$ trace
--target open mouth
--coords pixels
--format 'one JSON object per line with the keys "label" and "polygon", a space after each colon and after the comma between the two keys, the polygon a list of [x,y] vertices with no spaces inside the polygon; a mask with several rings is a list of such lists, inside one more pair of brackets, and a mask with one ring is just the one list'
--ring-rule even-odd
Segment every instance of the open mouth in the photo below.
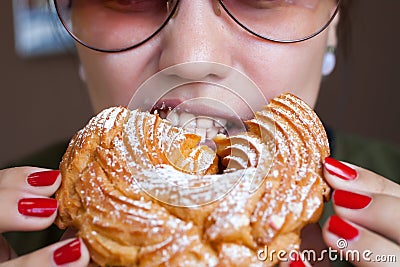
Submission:
{"label": "open mouth", "polygon": [[246,130],[242,119],[227,115],[226,113],[222,114],[208,106],[204,105],[185,105],[184,102],[176,100],[161,100],[152,108],[151,113],[160,115],[159,116],[163,119],[169,120],[173,126],[181,127],[186,133],[193,133],[201,137],[201,141],[206,143],[214,138],[217,134],[232,135]]}

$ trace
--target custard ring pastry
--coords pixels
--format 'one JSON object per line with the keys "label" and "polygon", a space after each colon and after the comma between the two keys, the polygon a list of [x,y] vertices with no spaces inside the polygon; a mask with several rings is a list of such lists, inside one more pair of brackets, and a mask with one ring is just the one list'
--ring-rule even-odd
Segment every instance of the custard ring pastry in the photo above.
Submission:
{"label": "custard ring pastry", "polygon": [[93,261],[102,266],[274,266],[277,262],[277,258],[261,261],[257,256],[258,251],[264,248],[289,251],[299,249],[301,229],[308,223],[317,222],[322,212],[324,200],[328,200],[330,190],[323,178],[322,169],[323,159],[329,155],[329,147],[325,130],[317,116],[302,100],[290,94],[284,94],[272,100],[264,110],[255,113],[255,118],[246,122],[249,131],[231,136],[217,135],[214,140],[217,147],[215,151],[206,146],[198,145],[201,137],[183,131],[157,116],[149,113],[117,107],[106,109],[95,117],[73,137],[60,165],[62,184],[56,195],[59,205],[56,223],[60,228],[75,227],[88,248]]}

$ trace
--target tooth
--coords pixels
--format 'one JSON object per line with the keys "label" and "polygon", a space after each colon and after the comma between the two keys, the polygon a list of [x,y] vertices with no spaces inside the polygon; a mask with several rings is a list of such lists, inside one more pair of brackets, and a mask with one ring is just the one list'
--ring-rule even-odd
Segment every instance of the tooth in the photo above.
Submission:
{"label": "tooth", "polygon": [[206,128],[204,129],[211,128],[213,125],[213,121],[211,119],[205,118],[198,118],[197,121],[197,127],[202,128]]}
{"label": "tooth", "polygon": [[210,127],[212,128],[208,128],[207,131],[207,139],[211,139],[217,135],[218,131],[218,129],[214,127]]}
{"label": "tooth", "polygon": [[179,123],[179,114],[178,116],[177,112],[171,111],[173,112],[169,111],[167,116],[167,120],[169,120],[173,126],[177,126]]}
{"label": "tooth", "polygon": [[214,122],[214,126],[218,127],[225,126],[227,122],[227,120],[222,118],[218,118],[216,117]]}
{"label": "tooth", "polygon": [[196,123],[195,116],[193,114],[184,112],[185,113],[181,113],[179,117],[179,126],[187,126],[195,128],[196,127]]}
{"label": "tooth", "polygon": [[159,116],[163,119],[165,119],[167,116],[167,112],[163,110],[162,109],[159,113]]}
{"label": "tooth", "polygon": [[220,133],[226,135],[227,133],[226,129],[224,128],[220,128],[222,127],[218,128],[218,133]]}
{"label": "tooth", "polygon": [[185,127],[184,130],[186,133],[191,133],[195,134],[196,132],[196,128],[192,127]]}
{"label": "tooth", "polygon": [[200,138],[203,140],[207,139],[206,138],[206,134],[207,136],[206,131],[206,129],[204,128],[196,128],[195,131],[196,134],[202,137]]}

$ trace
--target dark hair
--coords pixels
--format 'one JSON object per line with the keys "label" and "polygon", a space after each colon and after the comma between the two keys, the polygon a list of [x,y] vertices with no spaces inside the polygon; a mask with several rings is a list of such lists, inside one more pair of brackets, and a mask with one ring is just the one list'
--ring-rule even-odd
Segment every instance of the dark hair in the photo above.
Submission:
{"label": "dark hair", "polygon": [[345,56],[349,51],[350,49],[350,44],[349,46],[351,33],[350,14],[351,10],[352,0],[341,0],[339,13],[340,17],[338,24],[337,30],[338,40],[338,45],[342,50]]}

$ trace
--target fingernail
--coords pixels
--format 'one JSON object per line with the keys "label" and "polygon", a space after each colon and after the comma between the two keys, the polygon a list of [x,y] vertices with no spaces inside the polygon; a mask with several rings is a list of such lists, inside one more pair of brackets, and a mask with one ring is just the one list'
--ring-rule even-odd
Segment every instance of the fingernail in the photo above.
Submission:
{"label": "fingernail", "polygon": [[335,190],[333,194],[333,200],[334,204],[343,207],[351,209],[360,209],[364,208],[370,204],[368,203],[371,203],[372,199],[371,197],[351,192],[342,190]]}
{"label": "fingernail", "polygon": [[61,247],[54,251],[53,255],[53,259],[54,261],[57,265],[61,265],[73,262],[77,260],[81,257],[80,244],[80,239],[78,238]]}
{"label": "fingernail", "polygon": [[32,186],[49,186],[54,184],[60,172],[59,170],[52,170],[50,171],[46,171],[36,172],[29,175],[27,179],[28,184]]}
{"label": "fingernail", "polygon": [[347,240],[351,240],[358,236],[359,232],[358,229],[349,224],[336,215],[332,215],[328,223],[328,231],[338,236]]}
{"label": "fingernail", "polygon": [[20,214],[29,216],[40,217],[48,217],[52,215],[57,209],[57,202],[55,199],[47,198],[23,198],[25,199],[20,199],[18,203],[18,210]]}
{"label": "fingernail", "polygon": [[289,267],[305,267],[305,265],[301,259],[300,255],[296,253],[293,260],[290,262]]}
{"label": "fingernail", "polygon": [[345,180],[354,180],[357,176],[357,171],[339,161],[329,157],[326,157],[324,163],[325,167],[328,172],[329,173],[338,177]]}

